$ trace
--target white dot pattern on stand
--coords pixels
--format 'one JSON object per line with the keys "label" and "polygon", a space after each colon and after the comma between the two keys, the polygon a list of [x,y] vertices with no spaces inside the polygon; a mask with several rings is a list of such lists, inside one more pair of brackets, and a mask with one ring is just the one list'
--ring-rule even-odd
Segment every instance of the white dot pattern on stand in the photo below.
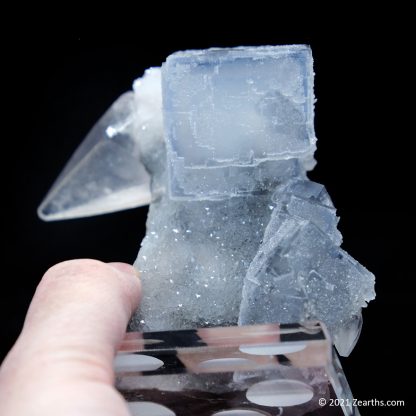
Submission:
{"label": "white dot pattern on stand", "polygon": [[248,400],[256,404],[266,406],[279,406],[283,407],[288,406],[293,406],[305,403],[311,400],[314,394],[312,388],[303,382],[296,380],[284,379],[286,380],[270,380],[257,383],[250,387],[247,391],[246,396]]}
{"label": "white dot pattern on stand", "polygon": [[152,402],[129,402],[128,405],[130,412],[132,416],[177,416],[174,412],[166,407]]}
{"label": "white dot pattern on stand", "polygon": [[156,370],[164,365],[163,361],[151,356],[139,354],[118,354],[114,360],[114,370],[117,372],[140,371],[152,371]]}

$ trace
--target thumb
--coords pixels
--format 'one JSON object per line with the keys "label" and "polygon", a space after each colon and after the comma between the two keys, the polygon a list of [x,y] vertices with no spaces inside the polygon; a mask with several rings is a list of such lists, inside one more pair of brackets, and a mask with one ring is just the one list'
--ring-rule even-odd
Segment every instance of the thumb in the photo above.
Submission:
{"label": "thumb", "polygon": [[137,306],[140,295],[140,282],[133,267],[123,263],[113,263],[107,264],[94,260],[70,260],[54,266],[46,273],[39,284],[29,309],[21,335],[0,368],[0,414],[5,416],[36,415],[127,415],[128,411],[121,397],[113,387],[113,358],[117,347],[123,337],[129,318]]}

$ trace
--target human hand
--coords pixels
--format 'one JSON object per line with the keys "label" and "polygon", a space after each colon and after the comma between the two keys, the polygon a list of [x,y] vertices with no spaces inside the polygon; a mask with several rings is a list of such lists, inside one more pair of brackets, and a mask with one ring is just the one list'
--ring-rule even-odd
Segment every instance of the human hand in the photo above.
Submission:
{"label": "human hand", "polygon": [[132,266],[122,263],[104,263],[94,260],[85,259],[69,261],[57,264],[47,271],[37,288],[28,311],[22,332],[0,368],[0,415],[5,416],[125,416],[129,415],[127,405],[114,387],[113,359],[118,345],[123,337],[129,318],[138,305],[140,294],[140,282]]}

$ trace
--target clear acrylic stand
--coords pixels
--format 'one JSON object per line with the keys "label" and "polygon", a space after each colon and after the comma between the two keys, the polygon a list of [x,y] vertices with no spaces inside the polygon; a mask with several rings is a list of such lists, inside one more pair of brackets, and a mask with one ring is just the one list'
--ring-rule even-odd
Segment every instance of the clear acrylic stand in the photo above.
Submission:
{"label": "clear acrylic stand", "polygon": [[139,333],[128,333],[121,345],[115,360],[116,386],[127,401],[133,415],[160,416],[242,416],[359,415],[358,409],[354,407],[352,395],[326,329],[321,323],[313,322],[305,324],[273,324],[233,327],[204,328],[189,330]]}

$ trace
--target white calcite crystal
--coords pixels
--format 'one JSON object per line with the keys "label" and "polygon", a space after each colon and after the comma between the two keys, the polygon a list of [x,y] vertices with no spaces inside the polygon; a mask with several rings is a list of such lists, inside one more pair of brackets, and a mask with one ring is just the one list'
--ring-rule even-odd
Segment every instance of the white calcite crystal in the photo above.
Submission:
{"label": "white calcite crystal", "polygon": [[46,221],[91,216],[150,204],[151,200],[150,183],[151,179],[143,164],[141,148],[149,135],[153,137],[162,137],[161,91],[160,68],[151,68],[146,71],[144,84],[139,78],[133,85],[134,92],[126,92],[119,97],[91,130],[69,161],[38,209],[39,216]]}
{"label": "white calcite crystal", "polygon": [[325,322],[340,353],[348,356],[358,338],[362,326],[361,311],[374,296],[374,276],[340,248],[342,237],[338,229],[336,211],[324,186],[308,180],[306,172],[314,167],[315,137],[313,123],[314,102],[312,57],[310,48],[304,45],[247,47],[178,52],[168,57],[161,70],[153,67],[134,83],[134,92],[121,97],[91,132],[42,205],[40,211],[44,218],[51,219],[90,215],[150,203],[146,232],[135,265],[142,272],[143,300],[131,323],[131,329],[156,331],[210,326],[275,322],[290,323],[316,319]]}
{"label": "white calcite crystal", "polygon": [[89,133],[83,143],[74,154],[38,209],[39,216],[45,220],[54,220],[81,217],[116,211],[122,208],[132,207],[149,204],[151,197],[149,190],[150,177],[141,162],[139,148],[134,136],[133,123],[134,95],[131,91],[120,96]]}

